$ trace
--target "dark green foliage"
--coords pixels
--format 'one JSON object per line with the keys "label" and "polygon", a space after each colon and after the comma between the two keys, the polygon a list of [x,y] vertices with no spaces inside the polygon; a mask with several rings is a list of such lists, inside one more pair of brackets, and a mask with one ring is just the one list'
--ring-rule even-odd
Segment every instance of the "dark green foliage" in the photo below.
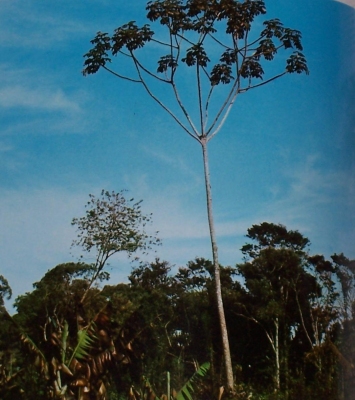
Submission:
{"label": "dark green foliage", "polygon": [[86,73],[91,74],[96,73],[103,65],[104,67],[107,62],[111,62],[111,60],[108,56],[108,53],[111,49],[111,40],[107,33],[98,32],[95,38],[90,42],[96,46],[86,55],[90,59],[90,63],[87,66]]}
{"label": "dark green foliage", "polygon": [[342,329],[338,330],[341,353],[340,359],[341,361],[340,387],[344,390],[342,390],[345,399],[352,397],[355,392],[355,320],[355,260],[349,260],[343,253],[331,255],[331,257],[335,265],[336,274],[338,279],[339,285],[341,289],[339,295],[340,314],[342,318]]}
{"label": "dark green foliage", "polygon": [[10,286],[9,285],[7,280],[1,274],[0,277],[0,306],[1,308],[4,304],[4,298],[8,300],[10,299],[12,295],[12,291]]}
{"label": "dark green foliage", "polygon": [[12,354],[16,356],[17,376],[12,388],[20,391],[23,399],[36,399],[29,388],[35,387],[39,390],[43,388],[43,399],[59,398],[65,400],[93,398],[100,400],[105,400],[106,387],[109,383],[110,372],[129,359],[129,349],[119,330],[113,334],[110,319],[110,312],[106,299],[101,298],[99,289],[89,289],[84,306],[81,302],[82,293],[87,290],[93,266],[82,264],[69,263],[60,265],[49,271],[40,282],[34,284],[35,290],[16,299],[17,314],[13,317],[7,315],[16,345]]}
{"label": "dark green foliage", "polygon": [[[336,348],[332,334],[338,315],[336,302],[338,297],[335,286],[335,266],[321,255],[309,256],[308,251],[309,240],[296,231],[289,231],[283,226],[265,222],[259,225],[253,225],[248,231],[247,237],[253,241],[241,247],[246,262],[237,266],[238,271],[245,281],[246,290],[243,302],[243,310],[239,314],[260,327],[266,336],[273,354],[275,371],[272,375],[276,390],[284,392],[290,389],[292,375],[295,383],[304,380],[304,375],[328,392],[336,390],[337,361],[333,353],[329,354],[327,347]],[[298,357],[303,353],[303,358]]]}
{"label": "dark green foliage", "polygon": [[[17,314],[11,317],[3,306],[0,311],[0,398],[6,400],[85,399],[83,387],[90,399],[104,400],[107,392],[111,399],[144,398],[155,393],[161,400],[166,392],[168,371],[171,378],[171,392],[176,399],[216,399],[223,379],[223,358],[213,286],[214,265],[209,260],[198,258],[175,271],[168,262],[157,259],[151,263],[142,263],[132,270],[128,283],[88,289],[94,266],[81,263],[60,264],[46,273],[42,279],[34,284],[34,290],[16,299]],[[235,268],[220,266],[222,285],[237,389],[240,398],[306,400],[332,400],[351,399],[354,387],[355,334],[354,313],[354,263],[342,254],[334,254],[330,262],[321,255],[309,255],[309,241],[301,233],[270,223],[251,226],[247,235],[249,242],[242,248],[246,261]],[[276,337],[279,345],[280,386],[275,392],[276,374]],[[81,303],[82,294],[88,290],[85,302]],[[243,277],[243,284],[238,281],[237,272]],[[58,387],[63,393],[60,398]]]}
{"label": "dark green foliage", "polygon": [[246,256],[253,257],[259,251],[267,247],[291,249],[297,251],[303,251],[309,243],[309,240],[297,231],[289,231],[282,225],[277,225],[272,223],[264,222],[258,225],[254,225],[248,229],[248,232],[246,236],[254,241],[254,243],[244,245],[241,250]]}
{"label": "dark green foliage", "polygon": [[[25,327],[28,334],[36,343],[40,344],[56,330],[58,326],[63,325],[66,320],[72,331],[76,329],[77,321],[77,316],[82,310],[79,304],[82,296],[88,288],[88,281],[93,272],[93,266],[82,263],[66,263],[57,266],[45,274],[41,281],[34,283],[34,291],[18,297],[15,302],[15,306],[18,314],[14,317],[19,324]],[[93,306],[93,300],[91,295],[88,300],[89,307]],[[92,317],[99,310],[95,307],[91,312]]]}

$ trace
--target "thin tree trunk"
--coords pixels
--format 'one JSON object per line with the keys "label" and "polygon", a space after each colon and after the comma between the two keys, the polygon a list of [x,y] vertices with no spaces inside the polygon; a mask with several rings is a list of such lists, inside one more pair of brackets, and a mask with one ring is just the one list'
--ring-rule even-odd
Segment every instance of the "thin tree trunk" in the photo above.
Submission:
{"label": "thin tree trunk", "polygon": [[215,229],[213,217],[212,202],[212,196],[211,189],[209,168],[207,146],[207,142],[206,138],[202,138],[201,143],[203,154],[204,171],[207,203],[207,210],[211,243],[214,268],[214,277],[217,307],[219,317],[225,368],[227,392],[233,395],[234,391],[234,382],[231,358],[228,335],[223,304],[221,289],[220,270],[218,259],[218,249],[216,239]]}
{"label": "thin tree trunk", "polygon": [[287,330],[284,326],[283,350],[283,365],[284,373],[283,371],[284,377],[284,382],[285,387],[284,392],[284,396],[285,400],[289,400],[289,353],[287,344],[287,340],[288,336],[287,334]]}
{"label": "thin tree trunk", "polygon": [[279,338],[279,320],[280,319],[276,318],[275,325],[275,352],[276,372],[276,391],[279,392],[280,390],[280,357]]}

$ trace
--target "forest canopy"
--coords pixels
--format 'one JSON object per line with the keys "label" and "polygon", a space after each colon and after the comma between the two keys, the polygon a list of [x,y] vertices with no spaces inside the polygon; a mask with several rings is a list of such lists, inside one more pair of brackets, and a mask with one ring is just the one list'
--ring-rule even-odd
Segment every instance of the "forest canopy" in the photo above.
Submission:
{"label": "forest canopy", "polygon": [[[154,262],[136,264],[128,277],[128,283],[91,281],[97,270],[97,265],[71,262],[58,265],[47,272],[41,280],[33,284],[33,291],[20,296],[15,301],[16,314],[11,317],[2,302],[0,325],[0,398],[5,399],[133,399],[166,398],[168,377],[172,398],[217,398],[223,381],[222,354],[213,284],[213,262],[203,258],[197,258],[178,268],[157,258]],[[354,388],[355,336],[355,263],[342,254],[334,254],[329,261],[322,254],[310,255],[310,240],[297,231],[289,230],[284,226],[266,222],[248,228],[246,244],[242,248],[243,262],[232,266],[220,266],[224,301],[238,398],[340,399],[348,397]],[[5,278],[1,276],[1,299],[12,293]]]}

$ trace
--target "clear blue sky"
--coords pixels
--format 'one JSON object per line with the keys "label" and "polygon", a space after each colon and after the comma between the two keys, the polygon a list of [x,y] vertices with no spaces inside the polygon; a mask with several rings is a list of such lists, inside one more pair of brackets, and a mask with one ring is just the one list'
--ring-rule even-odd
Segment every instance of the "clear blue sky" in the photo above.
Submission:
{"label": "clear blue sky", "polygon": [[[76,234],[70,223],[72,218],[82,216],[89,193],[98,195],[102,189],[113,190],[129,189],[129,196],[143,200],[144,211],[153,213],[154,227],[164,242],[156,254],[179,267],[197,256],[211,258],[206,217],[201,155],[199,145],[189,137],[139,88],[102,72],[85,78],[81,75],[83,56],[90,48],[90,41],[99,30],[108,32],[130,20],[143,21],[146,0],[123,1],[99,0],[49,2],[39,1],[0,0],[0,122],[0,273],[7,278],[16,296],[32,289],[32,283],[40,279],[47,270],[62,262],[75,260],[70,253],[70,245]],[[271,1],[266,1],[269,19],[277,16],[288,26],[302,31],[305,50],[311,72],[309,76],[289,76],[239,97],[225,127],[210,143],[211,176],[221,264],[233,265],[241,260],[240,246],[245,242],[246,229],[253,224],[265,221],[284,224],[290,229],[297,229],[312,241],[311,251],[329,256],[337,251],[355,259],[355,181],[355,109],[355,9],[344,4],[329,0]],[[123,256],[112,261],[113,282],[126,279],[131,267]],[[353,0],[343,0],[351,6]]]}

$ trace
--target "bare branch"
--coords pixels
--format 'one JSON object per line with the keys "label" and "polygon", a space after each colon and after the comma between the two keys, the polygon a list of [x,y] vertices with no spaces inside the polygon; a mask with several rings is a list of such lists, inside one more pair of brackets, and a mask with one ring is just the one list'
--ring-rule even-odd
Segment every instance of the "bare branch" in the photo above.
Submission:
{"label": "bare branch", "polygon": [[[172,34],[170,29],[169,28],[169,32],[170,48],[170,54],[172,61],[174,58],[174,53],[173,49],[176,48],[179,53],[180,49],[179,46],[175,47],[173,45],[173,39]],[[171,67],[170,82],[170,84],[173,80],[176,68],[173,67],[173,64]]]}
{"label": "bare branch", "polygon": [[[193,133],[186,129],[188,128],[184,128],[189,134],[189,135],[193,137],[199,142],[200,142],[199,137],[199,133],[194,125],[193,121],[192,121],[190,116],[186,109],[181,100],[175,83],[172,79],[171,83],[176,100],[185,117],[189,123],[193,131]],[[182,127],[181,123],[179,123]]]}
{"label": "bare branch", "polygon": [[205,116],[204,129],[205,131],[208,121],[208,111],[210,100],[212,96],[213,90],[215,86],[212,85],[210,88],[206,101],[205,112]]}
{"label": "bare branch", "polygon": [[228,49],[231,47],[224,44],[213,35],[210,33],[208,34],[210,38],[220,45],[222,47],[226,49]]}
{"label": "bare branch", "polygon": [[300,316],[302,325],[303,328],[307,338],[310,344],[311,348],[313,347],[313,344],[308,332],[308,331],[305,325],[303,314],[299,301],[298,292],[296,286],[295,288],[295,292],[296,300]]}
{"label": "bare branch", "polygon": [[200,119],[201,133],[200,131],[201,136],[204,136],[204,128],[203,115],[202,96],[202,90],[200,78],[200,68],[198,64],[198,62],[196,66],[197,70],[196,72],[197,76],[197,83],[198,101],[198,105],[200,117]]}
{"label": "bare branch", "polygon": [[156,39],[152,38],[151,37],[151,41],[156,43],[159,44],[160,44],[167,47],[172,47],[176,49],[178,48],[178,47],[168,43],[165,43]]}
{"label": "bare branch", "polygon": [[176,33],[176,36],[180,38],[181,40],[186,42],[187,43],[191,45],[195,45],[196,43],[191,41],[185,37],[185,36],[178,33]]}
{"label": "bare branch", "polygon": [[246,87],[248,88],[242,88],[238,90],[239,93],[243,93],[255,88],[262,86],[266,84],[279,78],[288,73],[289,72],[285,71],[284,72],[277,75],[269,79],[258,84],[251,86]]}
{"label": "bare branch", "polygon": [[[229,93],[226,99],[222,105],[207,133],[207,135],[210,135],[208,140],[210,140],[217,134],[224,124],[235,101],[237,96],[240,91],[240,79],[238,58],[237,56],[236,67],[236,73],[237,75],[235,81],[232,86],[232,88]],[[216,128],[212,134],[210,134],[216,124],[219,120],[224,111],[225,111],[224,115],[221,121]],[[244,55],[238,50],[242,57],[243,61],[245,60],[246,56],[247,48],[244,48]],[[234,37],[233,39],[234,49],[238,49],[238,44]]]}
{"label": "bare branch", "polygon": [[[197,135],[196,130],[192,124],[193,130],[194,128],[194,133],[191,133],[189,129],[185,127],[185,126],[175,114],[159,99],[154,95],[145,81],[142,77],[141,74],[139,67],[135,61],[134,59],[135,66],[138,74],[145,89],[151,98],[159,104],[178,124],[181,128],[193,138],[199,142],[198,133]],[[180,103],[178,104],[182,104],[180,100],[177,101],[180,101]],[[171,83],[173,87],[174,87],[173,83]],[[185,109],[185,113],[188,115],[186,111]]]}
{"label": "bare branch", "polygon": [[[235,90],[235,91],[233,96],[229,103],[229,104],[220,122],[214,132],[210,135],[209,140],[210,140],[217,134],[224,124],[230,112],[239,92],[239,87]],[[239,86],[239,79],[238,78],[233,86],[234,88],[238,86]]]}
{"label": "bare branch", "polygon": [[140,62],[135,56],[132,51],[132,58],[142,70],[152,77],[162,82],[166,83],[170,83],[170,80],[168,80],[161,78],[153,73],[143,66]]}
{"label": "bare branch", "polygon": [[[234,102],[233,99],[233,96],[235,101],[236,94],[234,93],[238,93],[238,90],[236,90],[236,86],[238,85],[238,80],[235,80],[230,91],[220,109],[216,115],[213,122],[206,133],[206,134],[210,136],[209,140],[219,131],[214,132],[210,135],[210,131],[211,132],[216,124],[220,118],[224,110],[228,105],[229,103],[229,109]],[[222,125],[219,125],[219,126],[218,130],[220,129]],[[230,101],[233,101],[233,103],[230,104]]]}
{"label": "bare branch", "polygon": [[141,80],[137,80],[117,73],[109,68],[105,66],[102,66],[102,68],[103,68],[107,71],[113,75],[122,79],[127,80],[131,82],[138,83],[142,83],[142,81]]}
{"label": "bare branch", "polygon": [[206,69],[205,67],[201,66],[201,68],[205,74],[209,81],[210,81],[210,75]]}
{"label": "bare branch", "polygon": [[249,43],[245,43],[245,46],[239,49],[240,51],[244,51],[246,48],[251,50],[250,47],[257,43],[267,35],[265,34],[258,37],[258,38]]}
{"label": "bare branch", "polygon": [[242,314],[234,312],[233,312],[235,315],[240,316],[251,321],[252,321],[260,326],[264,331],[271,345],[274,352],[276,353],[276,350],[274,342],[272,336],[267,330],[258,320],[253,317],[252,317]]}

